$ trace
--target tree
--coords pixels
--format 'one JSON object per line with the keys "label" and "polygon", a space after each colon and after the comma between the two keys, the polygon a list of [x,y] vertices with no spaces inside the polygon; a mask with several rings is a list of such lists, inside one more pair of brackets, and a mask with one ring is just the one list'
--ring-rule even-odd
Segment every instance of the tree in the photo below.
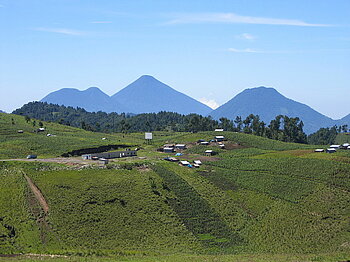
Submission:
{"label": "tree", "polygon": [[273,139],[278,140],[280,136],[279,137],[281,123],[282,115],[277,115],[274,120],[271,120],[269,127],[269,134],[268,138],[269,138]]}
{"label": "tree", "polygon": [[230,120],[224,117],[223,117],[219,119],[221,128],[222,128],[226,131],[233,131],[233,122]]}
{"label": "tree", "polygon": [[241,132],[243,123],[242,120],[241,116],[236,116],[236,119],[234,121],[236,125],[236,128],[238,132]]}
{"label": "tree", "polygon": [[81,124],[81,128],[85,130],[87,129],[87,126],[84,120],[83,122],[82,120]]}
{"label": "tree", "polygon": [[346,124],[342,126],[342,132],[344,132],[344,133],[348,132],[348,125]]}
{"label": "tree", "polygon": [[244,126],[243,131],[245,133],[251,134],[252,132],[252,124],[251,126],[253,119],[254,121],[255,115],[251,114],[243,121]]}

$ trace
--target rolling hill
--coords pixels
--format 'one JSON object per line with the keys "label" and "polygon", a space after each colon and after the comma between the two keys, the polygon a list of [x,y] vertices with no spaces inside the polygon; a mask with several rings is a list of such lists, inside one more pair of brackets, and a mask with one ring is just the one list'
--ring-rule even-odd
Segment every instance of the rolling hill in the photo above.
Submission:
{"label": "rolling hill", "polygon": [[[45,129],[45,132],[33,132],[39,128],[39,120],[32,119],[26,121],[25,117],[11,114],[0,113],[0,159],[15,158],[24,158],[30,154],[34,154],[41,158],[46,157],[57,157],[74,150],[77,150],[85,148],[93,148],[114,145],[133,145],[142,139],[124,137],[120,134],[119,136],[114,136],[107,134],[86,131],[81,129],[49,122],[42,122]],[[22,130],[22,133],[18,133],[18,130]],[[54,136],[47,136],[48,133]],[[106,140],[102,140],[103,137],[107,138]]]}
{"label": "rolling hill", "polygon": [[247,89],[237,95],[226,103],[210,113],[210,114],[214,119],[218,119],[221,117],[225,117],[230,119],[234,119],[238,116],[245,117],[251,114],[259,115],[262,120],[266,123],[268,123],[278,115],[286,115],[290,117],[299,117],[304,123],[304,131],[309,134],[315,132],[321,127],[327,127],[336,124],[334,120],[321,114],[310,107],[304,104],[297,102],[282,95],[276,90],[272,88],[260,87],[256,88]]}
{"label": "rolling hill", "polygon": [[[97,147],[107,143],[133,144],[139,146],[138,157],[112,160],[107,166],[101,167],[92,161],[76,166],[53,163],[13,161],[0,161],[0,254],[24,254],[17,259],[29,259],[31,254],[53,254],[63,256],[54,259],[61,261],[70,260],[71,256],[84,256],[85,260],[119,259],[126,261],[292,261],[344,261],[349,258],[349,219],[350,184],[349,153],[344,151],[333,154],[314,153],[312,146],[277,141],[241,133],[221,132],[226,138],[227,149],[221,149],[213,142],[209,147],[194,143],[199,139],[210,140],[218,132],[154,132],[154,140],[151,145],[144,142],[142,133],[126,134],[109,134],[95,133],[43,121],[43,126],[58,137],[48,137],[42,133],[32,133],[38,124],[36,120],[9,114],[0,114],[0,158],[22,158],[29,153],[37,153],[44,157],[57,156],[64,152],[85,147]],[[186,143],[189,147],[179,159],[191,161],[202,158],[203,165],[195,169],[162,160],[167,154],[156,150],[165,143]],[[42,194],[48,206],[48,211],[43,210],[28,186],[28,181],[25,177],[29,178]],[[214,157],[207,157],[204,152],[206,148],[214,148],[218,154]],[[21,128],[25,133],[16,133]]]}
{"label": "rolling hill", "polygon": [[144,75],[129,85],[110,97],[95,86],[83,91],[72,88],[64,88],[51,93],[44,97],[41,101],[49,103],[75,107],[81,107],[91,112],[102,111],[104,112],[131,113],[137,114],[142,113],[156,113],[161,111],[176,112],[182,114],[186,114],[195,113],[203,115],[207,115],[212,109],[207,106],[159,81],[152,76]]}

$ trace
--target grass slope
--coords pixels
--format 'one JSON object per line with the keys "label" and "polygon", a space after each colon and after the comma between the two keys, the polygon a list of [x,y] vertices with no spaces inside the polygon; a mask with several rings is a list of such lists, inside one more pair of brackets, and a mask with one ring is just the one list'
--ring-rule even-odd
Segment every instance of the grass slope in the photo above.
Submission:
{"label": "grass slope", "polygon": [[[131,136],[115,135],[89,132],[84,130],[54,123],[43,122],[45,130],[46,131],[37,133],[33,131],[39,128],[39,121],[35,120],[32,120],[27,123],[24,117],[11,114],[0,113],[0,159],[13,158],[23,158],[30,154],[35,154],[41,157],[55,157],[67,152],[84,148],[96,147],[108,145],[129,144],[133,144],[137,141],[140,141],[137,136],[129,137]],[[23,130],[25,133],[17,133],[18,130]],[[57,136],[45,136],[48,134],[52,134]],[[103,136],[107,138],[107,140],[102,140]],[[32,126],[35,121],[36,125]]]}
{"label": "grass slope", "polygon": [[[117,159],[105,168],[93,167],[79,168],[56,164],[13,162],[0,162],[0,254],[25,253],[44,253],[85,256],[112,256],[97,259],[136,261],[232,261],[329,261],[349,259],[350,247],[350,155],[345,150],[334,154],[314,153],[311,146],[276,141],[245,134],[228,132],[223,133],[231,146],[221,150],[214,144],[208,147],[194,144],[199,139],[211,140],[218,133],[212,132],[189,133],[155,132],[153,144],[145,144],[142,133],[130,134],[98,134],[56,124],[44,123],[48,131],[58,137],[47,137],[43,134],[32,133],[33,123],[26,123],[24,117],[0,114],[0,155],[4,158],[20,158],[31,152],[48,156],[56,156],[74,149],[99,146],[105,143],[131,144],[143,147],[138,154],[146,159]],[[186,143],[190,146],[179,159],[190,160],[201,158],[204,164],[198,169],[192,169],[162,160],[167,155],[155,150],[165,143]],[[22,174],[27,174],[41,190],[49,205],[49,213],[45,216],[27,186]],[[219,154],[214,157],[204,157],[204,150],[208,148],[214,148]],[[18,134],[16,129],[23,129],[25,134]],[[100,137],[108,137],[108,142],[102,141]]]}

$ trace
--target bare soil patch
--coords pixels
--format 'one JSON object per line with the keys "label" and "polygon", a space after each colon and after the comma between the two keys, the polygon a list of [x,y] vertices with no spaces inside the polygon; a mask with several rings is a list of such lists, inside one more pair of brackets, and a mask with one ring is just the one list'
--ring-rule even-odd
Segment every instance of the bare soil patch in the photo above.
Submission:
{"label": "bare soil patch", "polygon": [[49,208],[49,206],[43,195],[40,190],[32,181],[27,175],[24,175],[25,179],[26,179],[28,184],[36,199],[42,208],[45,214],[48,214]]}

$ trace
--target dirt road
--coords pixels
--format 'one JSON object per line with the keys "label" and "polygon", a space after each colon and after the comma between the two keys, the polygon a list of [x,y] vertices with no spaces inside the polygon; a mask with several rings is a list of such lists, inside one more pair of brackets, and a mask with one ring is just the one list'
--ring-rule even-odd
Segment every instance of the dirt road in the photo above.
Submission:
{"label": "dirt road", "polygon": [[34,193],[35,197],[39,203],[43,210],[45,214],[48,214],[49,208],[49,206],[47,202],[42,194],[40,190],[32,181],[27,175],[24,175],[25,179],[26,179],[29,186],[33,193]]}

